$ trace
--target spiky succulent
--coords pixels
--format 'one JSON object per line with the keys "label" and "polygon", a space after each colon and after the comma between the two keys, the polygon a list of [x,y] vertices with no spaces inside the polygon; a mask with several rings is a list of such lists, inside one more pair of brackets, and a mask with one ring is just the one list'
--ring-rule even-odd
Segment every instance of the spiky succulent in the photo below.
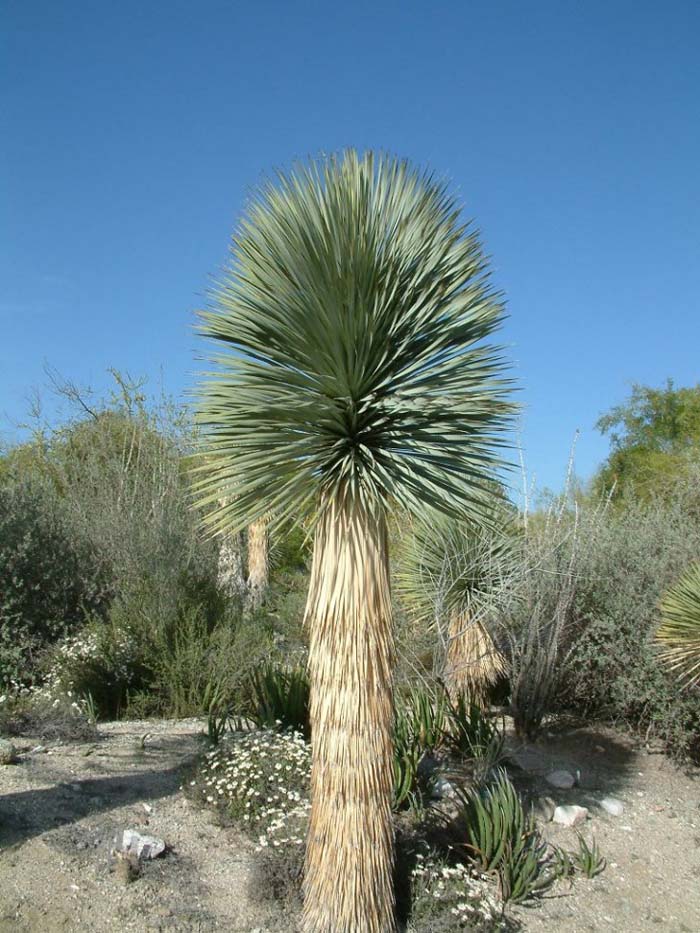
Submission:
{"label": "spiky succulent", "polygon": [[483,343],[503,319],[503,303],[489,284],[486,261],[475,232],[460,222],[457,202],[436,179],[393,157],[349,152],[301,165],[263,186],[253,198],[233,240],[230,262],[211,296],[211,308],[201,313],[201,332],[220,347],[199,391],[198,413],[209,458],[202,461],[201,504],[228,503],[209,514],[213,529],[241,527],[270,512],[275,521],[302,519],[327,501],[354,500],[370,510],[397,502],[411,509],[426,504],[443,511],[478,512],[484,500],[483,479],[491,476],[509,409],[499,348]]}
{"label": "spiky succulent", "polygon": [[457,615],[481,614],[506,586],[516,567],[516,536],[506,503],[495,500],[495,504],[482,510],[478,521],[471,521],[455,516],[428,513],[414,522],[410,532],[403,538],[396,580],[398,593],[417,617],[426,622],[440,622]]}
{"label": "spiky succulent", "polygon": [[700,562],[690,566],[677,582],[665,593],[660,606],[662,622],[657,631],[656,636],[662,647],[661,660],[684,681],[687,686],[694,686],[700,683]]}

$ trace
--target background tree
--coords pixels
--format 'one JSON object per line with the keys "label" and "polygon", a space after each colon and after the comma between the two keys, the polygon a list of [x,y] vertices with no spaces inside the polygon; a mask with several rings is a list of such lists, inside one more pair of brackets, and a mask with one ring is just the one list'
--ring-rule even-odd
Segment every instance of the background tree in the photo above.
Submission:
{"label": "background tree", "polygon": [[689,463],[700,460],[700,384],[694,387],[675,388],[670,378],[662,388],[655,388],[635,384],[627,401],[613,408],[596,423],[602,433],[610,436],[612,451],[593,482],[597,493],[614,489],[614,496],[619,499],[629,494],[645,500],[657,495],[666,498],[672,493],[674,484],[687,473]]}
{"label": "background tree", "polygon": [[483,487],[497,460],[495,450],[508,410],[499,351],[481,342],[499,325],[504,308],[487,281],[486,262],[475,234],[460,223],[458,207],[443,186],[400,160],[350,152],[302,167],[264,187],[253,200],[233,242],[232,261],[213,297],[214,308],[203,314],[203,333],[225,348],[201,390],[199,416],[208,445],[221,466],[212,472],[203,459],[202,503],[213,505],[224,495],[232,498],[209,522],[215,530],[238,530],[270,513],[276,525],[312,516],[315,522],[313,559],[307,607],[313,748],[311,821],[307,845],[303,926],[306,931],[386,931],[394,929],[392,793],[392,633],[386,514],[397,504],[412,511],[428,508],[478,517],[488,498]]}

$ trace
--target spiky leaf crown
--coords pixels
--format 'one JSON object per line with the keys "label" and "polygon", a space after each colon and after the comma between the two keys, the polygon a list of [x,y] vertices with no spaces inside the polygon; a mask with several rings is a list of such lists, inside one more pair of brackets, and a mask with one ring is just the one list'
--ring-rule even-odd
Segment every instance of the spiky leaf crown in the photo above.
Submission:
{"label": "spiky leaf crown", "polygon": [[233,239],[230,265],[211,296],[213,306],[201,314],[203,335],[216,341],[222,350],[212,358],[217,370],[206,374],[199,390],[198,415],[208,456],[202,465],[201,502],[226,502],[210,519],[215,528],[244,526],[264,513],[295,521],[318,510],[319,504],[341,496],[372,510],[393,501],[412,510],[427,505],[440,510],[467,513],[483,501],[483,481],[492,474],[509,409],[499,349],[482,343],[501,322],[504,306],[489,284],[485,258],[475,233],[460,221],[457,204],[442,184],[402,160],[351,151],[300,166],[263,187],[253,199]]}

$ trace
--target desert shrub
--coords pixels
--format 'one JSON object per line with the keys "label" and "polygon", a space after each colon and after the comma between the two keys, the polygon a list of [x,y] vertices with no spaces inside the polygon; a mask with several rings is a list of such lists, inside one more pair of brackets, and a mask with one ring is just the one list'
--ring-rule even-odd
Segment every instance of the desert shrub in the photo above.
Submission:
{"label": "desert shrub", "polygon": [[61,641],[47,655],[44,662],[45,682],[50,687],[68,690],[92,703],[99,718],[108,719],[123,715],[140,718],[156,715],[179,717],[209,713],[213,691],[226,709],[241,705],[245,681],[253,667],[270,652],[270,634],[245,615],[237,603],[220,606],[208,599],[205,588],[197,592],[188,581],[176,596],[169,611],[147,590],[113,602],[106,620],[92,620],[76,635]]}
{"label": "desert shrub", "polygon": [[437,851],[430,848],[425,840],[419,839],[413,857],[413,866],[410,871],[411,894],[408,930],[417,933],[428,930],[432,933],[446,933],[450,931],[464,929],[486,933],[506,928],[502,906],[497,900],[493,886],[484,876],[472,867],[462,863],[451,861]]}
{"label": "desert shrub", "polygon": [[259,848],[304,845],[304,823],[309,807],[310,748],[299,733],[282,733],[264,729],[245,733],[231,733],[214,749],[206,754],[188,786],[189,794],[204,805],[216,808],[225,819],[238,823],[257,843]]}
{"label": "desert shrub", "polygon": [[547,508],[524,521],[510,578],[492,607],[492,625],[508,657],[511,712],[517,734],[531,739],[538,735],[545,715],[552,711],[555,697],[564,674],[566,660],[576,633],[574,605],[579,586],[607,508],[607,500],[581,503],[567,491],[552,500]]}
{"label": "desert shrub", "polygon": [[687,506],[682,486],[673,501],[642,503],[627,502],[609,513],[592,549],[574,601],[575,638],[554,700],[559,709],[570,709],[588,718],[606,719],[625,726],[652,741],[660,743],[670,753],[679,757],[700,756],[700,691],[680,692],[676,679],[661,666],[653,636],[659,622],[659,601],[662,593],[700,552],[700,520]]}
{"label": "desert shrub", "polygon": [[88,704],[74,694],[40,687],[27,687],[16,684],[0,697],[0,732],[9,735],[27,735],[51,742],[83,742],[95,739],[97,735],[95,724]]}
{"label": "desert shrub", "polygon": [[130,637],[128,632],[111,621],[105,622],[92,620],[76,634],[61,641],[48,655],[45,689],[53,693],[67,693],[88,701],[91,705],[96,717],[103,719],[115,719],[124,708],[128,697],[129,689],[138,688],[143,682],[145,671],[138,652],[138,647]]}
{"label": "desert shrub", "polygon": [[49,482],[38,476],[21,479],[11,475],[5,477],[0,489],[0,685],[15,680],[31,679],[38,658],[45,647],[82,624],[86,613],[102,611],[110,593],[100,559],[85,540],[71,530],[65,509]]}

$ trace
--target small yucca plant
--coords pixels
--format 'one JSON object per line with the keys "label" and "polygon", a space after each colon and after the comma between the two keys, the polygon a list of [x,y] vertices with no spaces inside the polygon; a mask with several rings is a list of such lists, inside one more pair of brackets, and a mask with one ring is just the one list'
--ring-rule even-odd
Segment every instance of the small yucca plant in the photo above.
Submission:
{"label": "small yucca plant", "polygon": [[513,570],[514,548],[505,505],[499,503],[483,513],[481,522],[467,521],[457,516],[433,515],[416,522],[404,546],[397,581],[399,594],[415,616],[426,624],[436,626],[444,644],[444,679],[450,697],[455,701],[462,695],[467,695],[470,701],[485,707],[489,690],[506,671],[505,658],[494,642],[486,622],[489,609],[506,587]]}
{"label": "small yucca plant", "polygon": [[660,605],[662,623],[656,633],[657,640],[662,646],[660,657],[670,670],[677,673],[680,680],[690,687],[697,685],[700,680],[700,562],[690,566],[675,584],[665,594]]}

